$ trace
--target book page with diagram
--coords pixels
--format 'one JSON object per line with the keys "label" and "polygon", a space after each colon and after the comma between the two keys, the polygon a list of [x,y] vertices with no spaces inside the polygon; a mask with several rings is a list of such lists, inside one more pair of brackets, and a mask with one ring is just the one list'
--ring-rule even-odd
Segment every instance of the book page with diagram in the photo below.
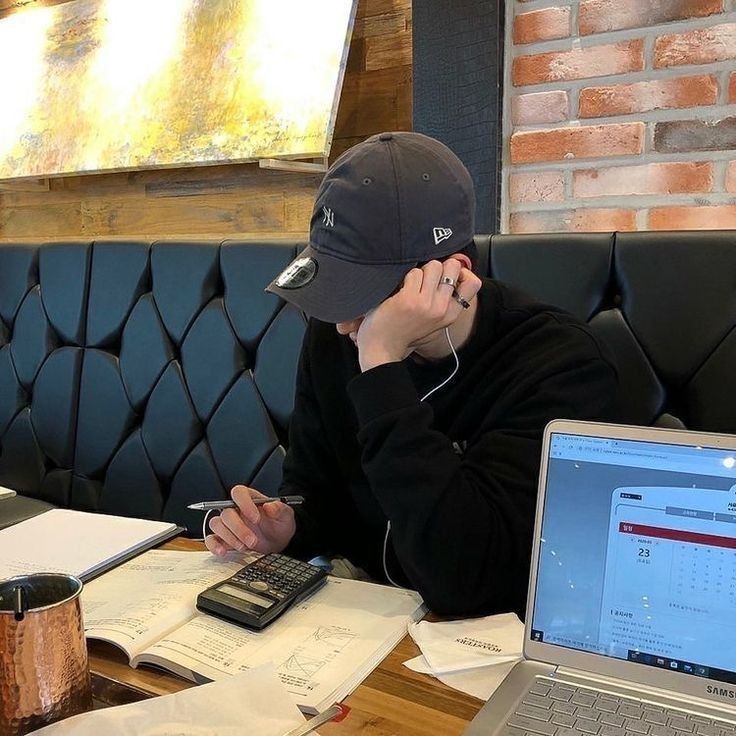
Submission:
{"label": "book page with diagram", "polygon": [[190,620],[196,613],[196,596],[204,589],[234,574],[249,561],[241,555],[236,559],[222,560],[207,552],[186,552],[151,550],[85,585],[81,595],[86,637],[107,641],[118,646],[131,658],[161,637]]}
{"label": "book page with diagram", "polygon": [[147,663],[157,665],[195,681],[202,679],[217,680],[272,661],[283,684],[303,710],[313,712],[346,696],[406,633],[408,623],[423,610],[421,600],[415,592],[350,580],[331,578],[318,592],[292,608],[281,618],[262,631],[252,631],[213,617],[200,615],[168,634],[134,658],[131,664]]}
{"label": "book page with diagram", "polygon": [[611,655],[666,667],[689,674],[707,675],[708,667],[731,669],[736,657],[736,641],[733,636],[733,623],[736,618],[736,489],[736,485],[730,490],[677,487],[620,487],[613,491],[600,626],[600,642],[608,642]]}

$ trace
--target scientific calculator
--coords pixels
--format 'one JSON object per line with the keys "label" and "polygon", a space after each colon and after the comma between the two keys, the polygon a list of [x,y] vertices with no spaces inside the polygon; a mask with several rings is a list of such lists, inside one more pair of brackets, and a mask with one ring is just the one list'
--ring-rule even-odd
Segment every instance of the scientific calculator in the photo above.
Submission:
{"label": "scientific calculator", "polygon": [[327,574],[324,569],[284,555],[273,553],[264,556],[247,565],[231,577],[203,591],[197,597],[197,608],[201,611],[253,629],[263,629],[295,603],[310,595],[326,582]]}

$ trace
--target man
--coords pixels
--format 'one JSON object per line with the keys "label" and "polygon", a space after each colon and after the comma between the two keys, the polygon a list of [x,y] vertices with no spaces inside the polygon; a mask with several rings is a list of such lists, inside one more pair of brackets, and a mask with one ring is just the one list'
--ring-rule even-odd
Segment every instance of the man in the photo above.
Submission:
{"label": "man", "polygon": [[278,501],[255,507],[256,490],[238,486],[231,492],[238,506],[212,520],[206,546],[218,555],[234,548],[265,552],[282,551],[305,559],[317,554],[342,555],[374,577],[417,589],[435,612],[451,615],[479,615],[524,608],[543,428],[553,418],[606,420],[617,388],[617,371],[587,328],[559,309],[534,303],[519,291],[473,274],[474,194],[471,178],[459,159],[438,141],[415,133],[388,133],[373,137],[346,152],[330,168],[319,190],[311,223],[310,245],[268,288],[311,315],[301,355],[282,493],[305,495],[305,505],[296,511]]}

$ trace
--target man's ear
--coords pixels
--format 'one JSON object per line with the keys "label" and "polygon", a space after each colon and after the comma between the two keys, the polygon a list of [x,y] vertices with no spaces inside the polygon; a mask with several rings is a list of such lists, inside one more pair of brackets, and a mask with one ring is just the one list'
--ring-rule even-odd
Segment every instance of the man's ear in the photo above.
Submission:
{"label": "man's ear", "polygon": [[465,268],[472,271],[472,261],[468,256],[463,253],[456,253],[449,256],[447,260],[452,259],[458,260],[462,265]]}

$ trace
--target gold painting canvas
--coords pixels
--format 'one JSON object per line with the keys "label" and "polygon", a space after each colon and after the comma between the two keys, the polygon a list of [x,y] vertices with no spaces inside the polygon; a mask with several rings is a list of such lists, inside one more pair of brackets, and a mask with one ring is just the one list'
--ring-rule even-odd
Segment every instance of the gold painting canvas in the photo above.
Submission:
{"label": "gold painting canvas", "polygon": [[278,157],[289,158],[323,156],[329,152],[356,0],[74,0],[64,4],[20,11],[0,21],[0,179],[43,177],[81,173],[239,162]]}

